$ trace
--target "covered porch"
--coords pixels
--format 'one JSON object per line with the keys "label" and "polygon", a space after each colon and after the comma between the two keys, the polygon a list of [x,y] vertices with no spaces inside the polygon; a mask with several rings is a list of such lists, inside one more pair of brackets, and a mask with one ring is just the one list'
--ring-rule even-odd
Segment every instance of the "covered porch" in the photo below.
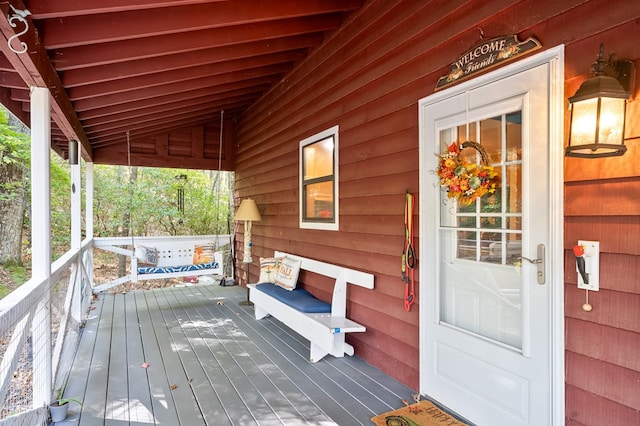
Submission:
{"label": "covered porch", "polygon": [[[415,391],[436,399],[480,425],[640,424],[640,246],[636,243],[640,230],[640,120],[640,73],[630,73],[635,85],[626,101],[625,156],[606,158],[563,158],[571,126],[569,100],[592,74],[589,69],[601,44],[612,58],[640,64],[640,2],[521,0],[504,1],[268,0],[237,2],[218,0],[83,0],[11,0],[0,3],[0,102],[31,130],[31,279],[0,301],[0,425],[44,425],[59,391],[83,399],[81,423],[196,424],[216,412],[237,423],[292,423],[367,424],[371,415],[399,405]],[[193,287],[113,296],[96,290],[93,250],[102,243],[93,229],[93,165],[182,168],[234,172],[233,208],[249,197],[259,205],[262,218],[252,235],[241,222],[233,229],[234,271],[230,275],[242,288]],[[430,211],[443,194],[433,173],[436,159],[472,122],[479,144],[510,129],[507,115],[519,112],[516,154],[523,170],[504,194],[521,194],[521,208],[498,213],[476,209],[478,229],[470,226],[463,211],[460,224],[476,233],[477,253],[482,253],[481,232],[511,234],[510,222],[527,226],[548,211],[554,216],[543,232],[523,229],[522,252],[547,270],[535,272],[534,263],[491,265],[524,277],[518,324],[528,315],[554,353],[551,359],[524,326],[515,351],[469,330],[451,333],[464,357],[450,358],[453,371],[484,371],[489,381],[449,380],[451,394],[424,377],[434,364],[425,360],[435,347],[429,314],[449,327],[440,312],[443,280],[433,275],[444,262],[440,243],[425,231],[440,226],[444,209]],[[273,320],[253,321],[250,309],[236,304],[246,297],[243,286],[258,280],[257,260],[279,250],[374,274],[375,289],[349,292],[348,315],[368,330],[349,337],[357,357],[308,362],[306,343]],[[527,94],[521,103],[477,105],[478,117],[462,120],[472,106],[452,112],[428,133],[419,104],[428,97],[468,98],[470,84],[503,96],[505,86],[490,91],[489,74],[508,71],[536,56],[559,52],[546,66],[558,71],[551,86],[540,94],[553,94],[553,100]],[[70,161],[70,208],[69,251],[52,262],[50,152]],[[494,357],[478,369],[478,356],[487,345],[519,355],[513,374],[519,383],[527,346],[538,351],[541,367],[527,370],[545,381],[538,390],[523,385],[522,401],[511,392],[496,393],[494,370],[506,365]],[[482,43],[507,37],[538,39],[541,48],[499,65],[460,79],[456,63]],[[324,182],[304,181],[304,142],[322,142],[330,133],[335,139],[334,174]],[[579,288],[574,248],[581,240],[600,243],[599,292]],[[415,303],[407,309],[401,264],[408,216],[417,225]],[[312,227],[302,221],[305,203],[312,200],[319,225],[327,225],[327,194],[333,194],[334,228]],[[461,312],[481,305],[476,287],[460,295]],[[518,403],[519,419],[501,419],[503,396]],[[305,188],[332,180],[337,191],[305,196]],[[395,392],[362,359],[403,383]],[[325,282],[301,283],[327,299],[330,292]],[[547,132],[529,112],[544,114],[556,130]],[[534,254],[543,242],[550,248],[543,264]],[[252,244],[252,262],[241,261],[245,242]],[[550,207],[521,183],[537,185]],[[405,207],[408,192],[418,201],[410,216]],[[468,253],[452,251],[451,261],[467,262]],[[110,363],[131,375],[111,378]],[[138,342],[136,359],[129,355],[129,337]],[[444,89],[436,84],[447,76],[459,79]],[[504,116],[490,127],[483,133],[482,121]],[[535,396],[545,409],[527,409]],[[546,285],[536,282],[536,272],[546,273]],[[516,88],[524,80],[514,74],[510,84]],[[542,295],[535,304],[524,290]],[[465,235],[451,227],[452,241]],[[212,291],[201,299],[190,292]],[[538,129],[540,138],[521,129]],[[218,300],[215,292],[234,294]],[[84,350],[93,358],[80,361]]]}
{"label": "covered porch", "polygon": [[253,318],[253,307],[238,304],[246,298],[245,290],[237,286],[197,285],[112,294],[103,292],[93,299],[72,367],[65,394],[83,400],[83,406],[73,405],[65,425],[118,424],[163,425],[281,425],[285,424],[330,425],[367,425],[373,416],[402,406],[402,400],[412,400],[412,390],[357,357],[326,358],[314,365],[308,361],[309,343],[274,318],[257,321]]}

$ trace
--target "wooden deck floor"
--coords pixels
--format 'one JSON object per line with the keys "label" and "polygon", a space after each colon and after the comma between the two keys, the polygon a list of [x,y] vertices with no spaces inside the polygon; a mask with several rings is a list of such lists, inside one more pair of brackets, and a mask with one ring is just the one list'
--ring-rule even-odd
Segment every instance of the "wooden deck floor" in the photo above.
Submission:
{"label": "wooden deck floor", "polygon": [[172,426],[221,425],[370,425],[372,416],[403,406],[402,399],[411,399],[411,390],[356,357],[335,358],[330,356],[315,364],[308,362],[309,343],[275,319],[254,320],[252,307],[238,305],[246,296],[245,288],[197,285],[100,296],[94,304],[82,336],[65,395],[82,398],[83,406],[72,406],[69,419],[60,425],[167,425]]}

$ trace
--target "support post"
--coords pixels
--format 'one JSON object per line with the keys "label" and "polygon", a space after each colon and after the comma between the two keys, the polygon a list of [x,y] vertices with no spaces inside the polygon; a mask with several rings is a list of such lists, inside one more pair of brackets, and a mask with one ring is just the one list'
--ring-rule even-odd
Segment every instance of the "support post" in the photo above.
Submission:
{"label": "support post", "polygon": [[86,238],[92,239],[94,235],[94,224],[93,220],[94,202],[94,162],[86,162],[85,165],[85,187],[86,185],[85,192],[85,208]]}
{"label": "support post", "polygon": [[[94,236],[94,222],[93,218],[94,212],[94,162],[85,162],[85,198],[85,230],[86,234],[85,238],[93,240]],[[93,254],[94,250],[92,243],[91,247],[87,248],[88,254],[85,258],[86,262],[85,267],[88,274],[89,286],[90,292],[93,292],[94,285],[93,262]],[[83,288],[83,297],[85,293]]]}
{"label": "support post", "polygon": [[[71,184],[71,196],[70,194],[71,202],[71,250],[78,250],[81,245],[82,222],[81,217],[81,167],[79,159],[74,165],[70,160]],[[75,144],[77,149],[78,142],[71,141],[69,145]]]}
{"label": "support post", "polygon": [[32,329],[33,359],[33,409],[51,403],[52,389],[51,312],[50,293],[51,265],[51,250],[50,231],[51,227],[50,174],[51,117],[50,112],[50,94],[48,88],[32,87],[30,96],[31,116],[31,189],[32,228],[31,232],[32,242],[32,278],[45,281],[46,289],[37,309],[34,317]]}
{"label": "support post", "polygon": [[78,142],[74,140],[69,142],[69,158],[71,178],[70,198],[71,200],[71,250],[77,252],[78,256],[76,262],[71,266],[70,283],[69,291],[73,292],[73,300],[70,307],[70,314],[75,324],[80,324],[82,319],[82,310],[83,286],[82,267],[83,263],[82,254],[80,251],[82,238],[82,209],[81,190],[82,186],[81,179],[81,163],[78,148]]}

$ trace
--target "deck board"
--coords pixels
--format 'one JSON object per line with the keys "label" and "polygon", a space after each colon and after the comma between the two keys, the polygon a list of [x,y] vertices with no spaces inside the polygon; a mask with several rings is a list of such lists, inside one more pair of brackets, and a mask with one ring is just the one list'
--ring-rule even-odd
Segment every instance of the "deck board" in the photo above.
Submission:
{"label": "deck board", "polygon": [[[157,301],[157,292],[145,292],[145,296],[154,328],[166,376],[169,383],[170,391],[166,398],[173,398],[180,424],[203,424],[203,418],[194,398],[189,383],[189,378],[186,374],[184,360],[180,358],[185,355],[190,348],[180,345],[182,331],[178,325],[168,322],[164,312],[167,307]],[[148,370],[148,374],[155,374],[157,370],[152,364]]]}
{"label": "deck board", "polygon": [[[79,345],[75,355],[73,363],[74,367],[70,373],[68,382],[65,391],[65,396],[82,399],[86,388],[97,336],[99,321],[102,311],[104,299],[98,299],[93,301],[87,316],[88,320],[82,330],[82,342],[84,343]],[[69,408],[67,421],[58,423],[59,425],[76,424],[82,408],[73,403]]]}
{"label": "deck board", "polygon": [[[308,398],[301,393],[299,388],[289,379],[280,374],[280,368],[274,368],[273,362],[267,358],[263,352],[263,348],[259,348],[238,326],[226,323],[224,327],[229,338],[222,341],[224,345],[241,369],[243,374],[247,376],[256,390],[263,398],[276,415],[279,421],[273,424],[286,424],[291,421],[297,420],[310,421],[330,421]],[[233,317],[234,313],[223,307],[216,305],[221,314]],[[215,313],[208,310],[203,315],[215,315]],[[263,424],[264,420],[261,416],[259,424]]]}
{"label": "deck board", "polygon": [[98,425],[102,425],[105,416],[106,404],[106,392],[108,383],[109,363],[111,348],[111,337],[113,314],[114,300],[116,300],[112,297],[104,300],[97,331],[93,353],[91,360],[90,369],[87,380],[83,404],[80,416],[88,420],[82,424],[87,426]]}
{"label": "deck board", "polygon": [[[412,391],[357,357],[334,358],[330,356],[315,364],[309,362],[309,342],[272,317],[256,321],[251,307],[238,305],[247,298],[245,288],[195,285],[133,292],[117,295],[101,294],[83,332],[67,388],[67,394],[81,395],[84,400],[82,411],[63,424],[87,426],[96,424],[167,425],[266,425],[299,425],[330,426],[369,425],[374,415],[402,406],[402,399],[410,399]],[[148,368],[141,368],[146,361]]]}
{"label": "deck board", "polygon": [[153,367],[151,371],[147,368],[146,372],[152,403],[151,408],[151,412],[156,424],[167,425],[175,425],[179,424],[176,408],[174,403],[159,348],[148,306],[146,301],[145,292],[137,291],[134,295],[138,312],[139,326],[144,352],[144,362]]}
{"label": "deck board", "polygon": [[[129,422],[129,397],[128,374],[109,374],[107,378],[107,389],[105,413],[105,420],[104,424],[107,426],[120,424]],[[123,365],[127,365],[127,354],[126,350],[121,350],[127,348],[127,341],[125,307],[125,300],[124,295],[118,294],[114,298],[112,322],[111,345],[109,360],[109,369],[110,371]]]}
{"label": "deck board", "polygon": [[130,425],[136,426],[149,425],[153,420],[153,414],[152,401],[149,384],[149,379],[147,376],[147,370],[141,367],[145,361],[145,356],[141,333],[141,327],[138,315],[138,308],[135,296],[126,299],[125,321],[127,326],[126,332],[127,376],[129,391],[129,415]]}
{"label": "deck board", "polygon": [[185,307],[185,302],[164,291],[162,295],[167,303],[171,304],[171,297],[180,304],[172,307],[173,321],[179,324],[183,324],[184,340],[181,345],[191,345],[191,353],[184,357],[188,362],[184,368],[187,375],[198,405],[203,414],[203,418],[217,418],[220,425],[231,424],[230,420],[213,386],[216,375],[220,375],[221,367],[217,363],[210,369],[205,360],[212,357],[210,351],[191,316]]}
{"label": "deck board", "polygon": [[[306,396],[323,410],[325,416],[324,421],[328,418],[340,425],[359,424],[369,424],[367,414],[361,417],[367,419],[366,423],[359,422],[352,414],[352,397],[327,380],[317,370],[317,364],[312,364],[308,361],[309,353],[309,343],[296,333],[292,332],[277,320],[271,317],[258,321],[254,320],[252,309],[245,309],[230,304],[228,309],[244,323],[246,332],[251,340],[257,342],[262,352],[290,378]],[[347,407],[340,404],[346,403]]]}

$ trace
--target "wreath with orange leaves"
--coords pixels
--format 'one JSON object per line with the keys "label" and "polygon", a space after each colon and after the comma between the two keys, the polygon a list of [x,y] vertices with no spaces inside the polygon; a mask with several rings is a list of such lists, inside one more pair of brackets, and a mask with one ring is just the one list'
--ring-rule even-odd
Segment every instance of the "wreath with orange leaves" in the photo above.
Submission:
{"label": "wreath with orange leaves", "polygon": [[[499,180],[498,174],[492,166],[488,165],[488,157],[483,147],[476,142],[466,141],[462,143],[454,142],[450,145],[445,153],[439,155],[440,159],[439,166],[437,170],[437,174],[440,179],[439,183],[442,189],[447,192],[448,197],[457,201],[462,206],[469,206],[477,197],[481,197],[487,194],[494,193]],[[460,156],[461,150],[465,148],[474,148],[479,152],[482,160],[481,164],[472,163],[465,160]]]}

